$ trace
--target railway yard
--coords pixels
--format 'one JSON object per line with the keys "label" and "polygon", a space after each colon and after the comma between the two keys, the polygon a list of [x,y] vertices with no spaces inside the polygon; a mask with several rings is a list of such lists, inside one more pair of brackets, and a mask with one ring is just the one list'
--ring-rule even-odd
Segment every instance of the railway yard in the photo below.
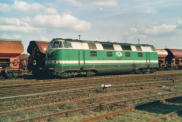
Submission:
{"label": "railway yard", "polygon": [[[23,78],[0,80],[0,121],[5,121],[9,122],[14,121],[18,122],[31,121],[49,121],[53,122],[66,121],[80,121],[84,122],[97,121],[142,121],[162,121],[169,116],[175,116],[179,117],[178,114],[182,111],[182,107],[179,102],[182,95],[182,70],[172,70],[170,71],[159,71],[152,74],[133,74],[111,75],[88,77],[79,77],[64,79],[41,79]],[[161,107],[154,107],[156,106],[163,106],[160,108],[170,109],[165,111],[157,110]],[[178,103],[175,103],[175,98]]]}

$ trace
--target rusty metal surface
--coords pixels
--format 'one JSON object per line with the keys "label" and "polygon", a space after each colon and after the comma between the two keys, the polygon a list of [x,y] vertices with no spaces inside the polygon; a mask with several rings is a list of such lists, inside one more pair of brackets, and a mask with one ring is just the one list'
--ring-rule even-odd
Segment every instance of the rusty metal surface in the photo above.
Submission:
{"label": "rusty metal surface", "polygon": [[180,49],[166,49],[176,58],[182,58],[182,50]]}
{"label": "rusty metal surface", "polygon": [[49,44],[49,42],[45,41],[37,41],[34,43],[36,43],[41,53],[45,54]]}
{"label": "rusty metal surface", "polygon": [[28,60],[28,55],[26,54],[21,54],[20,56],[20,60]]}
{"label": "rusty metal surface", "polygon": [[45,54],[48,47],[49,43],[48,41],[31,41],[29,44],[27,51],[28,53],[32,54],[32,50],[35,50],[33,49],[38,48],[41,53],[44,54]]}
{"label": "rusty metal surface", "polygon": [[8,54],[21,54],[24,50],[23,43],[22,45],[21,41],[17,41],[5,40],[0,40],[0,54],[5,54],[3,55]]}
{"label": "rusty metal surface", "polygon": [[163,58],[167,57],[168,53],[165,49],[156,49],[157,53],[158,51],[158,56],[159,58]]}
{"label": "rusty metal surface", "polygon": [[82,122],[91,122],[99,120],[104,118],[109,117],[115,114],[119,114],[131,111],[134,111],[135,109],[135,107],[127,107],[129,108],[124,108],[117,111],[112,112],[108,113],[98,116],[85,120],[81,121]]}

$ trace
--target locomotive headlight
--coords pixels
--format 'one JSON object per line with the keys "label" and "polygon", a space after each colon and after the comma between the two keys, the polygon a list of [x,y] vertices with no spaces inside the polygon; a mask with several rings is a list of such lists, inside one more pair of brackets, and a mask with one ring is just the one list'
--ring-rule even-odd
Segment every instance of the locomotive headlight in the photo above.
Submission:
{"label": "locomotive headlight", "polygon": [[18,63],[16,58],[15,60],[14,58],[13,63],[14,64],[12,65],[17,66]]}

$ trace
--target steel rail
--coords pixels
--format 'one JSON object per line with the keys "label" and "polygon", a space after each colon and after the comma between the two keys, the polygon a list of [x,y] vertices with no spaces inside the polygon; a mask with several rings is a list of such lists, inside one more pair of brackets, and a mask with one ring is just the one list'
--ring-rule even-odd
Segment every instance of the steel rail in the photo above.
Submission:
{"label": "steel rail", "polygon": [[[54,83],[66,82],[67,83],[69,81],[74,82],[78,82],[74,80],[78,80],[80,81],[84,80],[87,80],[88,78],[82,78],[78,77],[78,78],[62,79],[56,80],[58,79],[53,79],[53,82],[52,79],[48,79],[52,81],[45,82],[44,80],[42,81],[41,79],[41,82],[37,83],[38,82],[37,80],[33,83],[27,82],[29,83],[25,82],[25,84],[20,83],[11,85],[0,85],[0,88],[11,87],[16,87],[20,86],[18,87],[29,85],[37,85],[46,84],[49,83],[47,84],[51,83],[49,82]],[[127,73],[127,75],[118,75],[106,76],[102,76],[90,77],[89,76],[89,80],[93,80],[106,79],[118,78],[125,77],[127,78],[128,75]],[[162,74],[157,74],[158,75],[160,75],[167,74],[165,75],[169,74],[174,75],[171,73],[164,73]],[[156,74],[154,76],[154,74],[144,74],[148,76],[149,75],[149,76],[151,75],[156,77]],[[137,75],[133,74],[129,74],[129,75],[133,76],[134,77]],[[137,74],[138,77],[143,77],[143,74],[142,76]],[[161,78],[161,80],[165,80],[167,78]],[[155,78],[150,78],[153,79]],[[16,81],[11,81],[14,82]],[[139,78],[138,80],[140,80]]]}
{"label": "steel rail", "polygon": [[84,120],[80,121],[81,122],[91,122],[95,121],[108,117],[113,116],[115,114],[121,114],[126,112],[130,112],[135,110],[135,107],[126,107],[128,108],[124,108],[113,112],[108,113],[98,116]]}
{"label": "steel rail", "polygon": [[[119,93],[121,92],[109,95],[94,97],[90,97],[92,98],[88,97],[80,99],[78,99],[71,101],[60,102],[48,104],[35,106],[33,107],[29,107],[22,109],[18,109],[10,111],[8,111],[0,112],[0,115],[13,113],[18,112],[27,111],[37,109],[35,110],[41,109],[46,107],[57,106],[61,105],[62,104],[68,104],[77,103],[89,101],[91,99],[98,99],[96,100],[101,99],[106,99],[119,96],[121,95],[132,94],[141,93],[145,92],[144,93],[148,91],[151,91],[151,89],[141,89],[143,90],[136,90],[125,92]],[[152,90],[158,91],[159,90],[165,90],[165,88],[152,88]]]}
{"label": "steel rail", "polygon": [[[124,113],[130,111],[134,111],[136,106],[134,107],[130,107],[124,108],[113,112],[107,113],[99,116],[93,117],[85,120],[79,121],[82,122],[91,122],[106,118],[107,117],[109,117],[115,114],[119,114]],[[163,118],[165,118],[169,116],[171,116],[176,113],[182,111],[182,109],[177,109],[179,110],[174,111],[162,116],[148,122],[156,122]],[[163,101],[167,99],[172,99],[182,97],[182,95],[180,95],[173,97],[169,97],[165,99],[160,100],[158,101]],[[135,100],[137,99],[132,99]]]}
{"label": "steel rail", "polygon": [[[61,115],[63,114],[67,114],[69,113],[81,111],[95,108],[99,107],[99,105],[95,104],[97,105],[93,105],[81,108],[77,108],[72,110],[62,111],[64,112],[58,112],[51,114],[44,115],[42,116],[38,116],[26,119],[21,120],[17,120],[16,122],[20,122],[31,121],[39,119],[39,120],[42,119],[48,118]],[[135,101],[140,100],[146,100],[147,98],[147,101],[150,97],[150,100],[153,96],[154,98],[159,97],[164,97],[164,95],[170,95],[174,94],[173,95],[177,93],[169,93],[167,94],[168,93],[160,95],[155,95],[148,97],[149,96],[145,97],[135,98],[134,99],[126,100],[120,100],[112,102],[105,103],[105,105],[115,105],[120,103],[120,105],[126,105],[126,103],[132,102],[135,104],[137,104],[133,102]],[[160,99],[155,100],[157,99],[153,100],[153,102],[155,101],[159,101]],[[172,98],[177,96],[172,96],[174,97],[166,97],[168,98]],[[181,94],[180,96],[182,96]]]}
{"label": "steel rail", "polygon": [[[140,86],[141,84],[145,85],[148,84],[152,84],[159,85],[156,83],[174,83],[170,81],[172,80],[167,80],[165,81],[154,81],[152,82],[148,81],[133,83],[129,83],[123,84],[125,83],[119,84],[120,83],[114,84],[113,83],[112,88],[117,87],[126,87],[133,86],[131,87],[136,86]],[[10,99],[12,98],[25,97],[37,95],[43,95],[53,93],[58,93],[59,91],[62,92],[66,90],[58,90],[56,91],[51,91],[40,93],[36,93],[24,95],[10,96],[5,97],[1,97],[0,100]],[[100,88],[100,85],[96,84],[98,85],[93,84],[95,85],[91,85],[83,86],[83,88],[78,88],[77,86],[75,87],[70,87],[69,91],[75,90],[75,88],[78,89],[83,89],[96,88]],[[180,80],[176,80],[175,83],[178,82],[182,81]],[[66,91],[68,90],[67,88]],[[84,88],[85,87],[87,88]]]}

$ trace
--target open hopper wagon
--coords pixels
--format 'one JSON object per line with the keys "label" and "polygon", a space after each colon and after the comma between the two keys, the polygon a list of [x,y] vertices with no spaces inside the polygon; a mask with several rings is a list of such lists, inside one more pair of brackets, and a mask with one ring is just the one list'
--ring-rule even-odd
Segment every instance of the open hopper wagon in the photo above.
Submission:
{"label": "open hopper wagon", "polygon": [[16,77],[17,77],[20,72],[20,57],[21,53],[25,50],[24,49],[22,42],[19,40],[14,40],[0,39],[0,77],[2,77],[2,76],[7,78]]}

